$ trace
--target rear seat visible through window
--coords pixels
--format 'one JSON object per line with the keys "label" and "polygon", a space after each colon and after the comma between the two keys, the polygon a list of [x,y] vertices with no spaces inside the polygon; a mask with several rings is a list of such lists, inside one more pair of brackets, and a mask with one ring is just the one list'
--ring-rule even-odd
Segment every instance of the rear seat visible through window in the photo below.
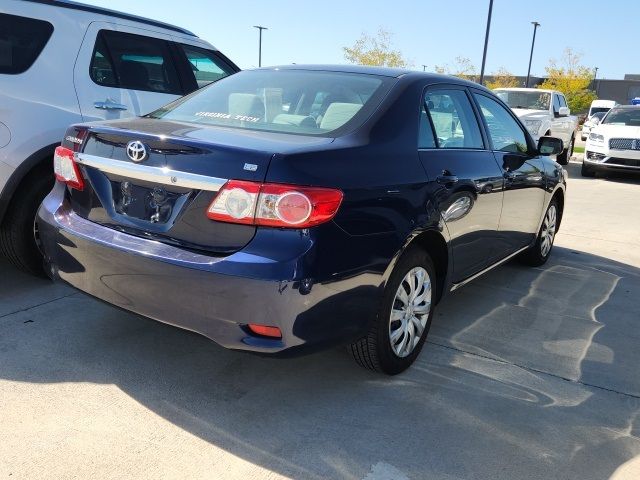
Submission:
{"label": "rear seat visible through window", "polygon": [[312,135],[328,135],[349,125],[356,126],[356,119],[363,122],[378,105],[386,90],[386,86],[394,82],[394,78],[338,72],[313,72],[293,69],[271,70],[266,69],[240,72],[212,84],[193,95],[150,114],[151,117],[248,129]]}

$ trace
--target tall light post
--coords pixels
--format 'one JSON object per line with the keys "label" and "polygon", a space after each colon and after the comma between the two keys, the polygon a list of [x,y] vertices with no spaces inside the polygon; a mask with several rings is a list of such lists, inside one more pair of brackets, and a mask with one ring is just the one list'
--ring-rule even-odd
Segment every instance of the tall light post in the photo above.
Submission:
{"label": "tall light post", "polygon": [[258,66],[261,67],[262,47],[262,31],[264,30],[268,30],[268,28],[263,26],[254,26],[255,29],[256,27],[259,31],[259,61]]}
{"label": "tall light post", "polygon": [[534,48],[536,35],[536,31],[537,29],[540,25],[541,24],[536,21],[532,22],[531,22],[534,26],[532,43],[531,48],[529,63],[526,81],[525,83],[525,87],[528,88],[529,86],[530,73],[531,69],[532,59]]}
{"label": "tall light post", "polygon": [[426,67],[428,66],[424,64],[422,65],[423,67],[423,72],[426,72]]}
{"label": "tall light post", "polygon": [[596,81],[598,69],[600,68],[594,66],[593,88],[597,96],[597,85]]}
{"label": "tall light post", "polygon": [[492,13],[493,0],[490,0],[489,5],[489,9],[488,13],[486,30],[484,46],[482,62],[481,68],[480,79],[480,84],[483,85],[485,67],[487,51],[490,29]]}

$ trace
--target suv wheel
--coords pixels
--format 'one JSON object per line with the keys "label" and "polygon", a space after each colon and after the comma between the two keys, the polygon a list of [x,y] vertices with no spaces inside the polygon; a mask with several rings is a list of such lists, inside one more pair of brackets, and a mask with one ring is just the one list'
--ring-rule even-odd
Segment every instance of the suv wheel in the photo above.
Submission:
{"label": "suv wheel", "polygon": [[401,257],[386,285],[382,303],[375,320],[366,336],[351,344],[350,350],[356,361],[363,367],[391,375],[397,374],[408,368],[418,356],[426,339],[432,319],[436,280],[433,263],[429,255],[421,249],[412,248]]}
{"label": "suv wheel", "polygon": [[569,161],[571,158],[573,154],[574,145],[575,141],[575,137],[573,135],[570,140],[569,144],[565,150],[560,154],[557,157],[557,162],[562,165],[568,165]]}
{"label": "suv wheel", "polygon": [[0,230],[0,249],[6,258],[19,269],[35,275],[44,276],[43,261],[38,234],[37,224],[35,222],[37,211],[42,201],[52,188],[52,178],[48,175],[40,176],[34,175],[22,183],[22,189],[13,198],[10,203]]}
{"label": "suv wheel", "polygon": [[560,213],[558,202],[554,197],[548,207],[538,235],[535,244],[530,248],[524,252],[520,258],[525,263],[531,266],[541,266],[547,261],[551,253],[557,230]]}

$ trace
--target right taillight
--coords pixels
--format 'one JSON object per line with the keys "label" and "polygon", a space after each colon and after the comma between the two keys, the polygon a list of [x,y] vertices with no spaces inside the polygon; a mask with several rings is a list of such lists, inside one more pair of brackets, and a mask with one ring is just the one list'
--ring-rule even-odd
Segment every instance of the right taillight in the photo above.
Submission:
{"label": "right taillight", "polygon": [[66,147],[59,146],[55,149],[54,158],[54,172],[56,179],[66,184],[70,187],[80,191],[84,189],[84,181],[81,173],[77,165],[74,160],[74,152]]}
{"label": "right taillight", "polygon": [[342,201],[343,193],[339,190],[327,188],[311,187],[269,183],[260,184],[254,182],[231,180],[224,185],[212,202],[207,211],[207,215],[210,219],[225,222],[291,228],[308,228],[328,221],[334,217]]}

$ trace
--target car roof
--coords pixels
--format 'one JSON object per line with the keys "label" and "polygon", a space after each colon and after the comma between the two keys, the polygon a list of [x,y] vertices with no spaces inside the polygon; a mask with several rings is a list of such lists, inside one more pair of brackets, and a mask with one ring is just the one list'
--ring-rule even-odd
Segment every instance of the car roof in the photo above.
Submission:
{"label": "car roof", "polygon": [[282,65],[262,68],[262,70],[296,70],[319,71],[328,71],[335,72],[354,73],[374,75],[393,77],[399,77],[412,72],[413,71],[407,69],[372,66],[355,65],[309,64],[292,64],[288,65]]}
{"label": "car roof", "polygon": [[504,87],[500,88],[497,88],[493,90],[508,91],[525,91],[523,92],[532,91],[544,93],[562,93],[555,90],[547,89],[534,88],[514,87]]}
{"label": "car roof", "polygon": [[621,109],[626,110],[640,109],[640,105],[616,105],[616,106],[612,108],[613,111],[613,109],[617,110]]}
{"label": "car roof", "polygon": [[474,82],[461,78],[453,76],[429,72],[423,72],[409,69],[362,65],[340,64],[290,64],[290,65],[271,66],[253,70],[293,70],[318,71],[348,73],[354,73],[358,74],[384,76],[393,78],[408,77],[415,79],[422,79],[432,81],[435,83],[454,83],[473,87],[489,91],[486,87]]}
{"label": "car roof", "polygon": [[191,36],[196,37],[196,35],[188,30],[180,27],[159,21],[106,8],[89,5],[69,0],[24,0],[34,3],[48,5],[56,7],[82,11],[104,15],[142,23],[170,30]]}

